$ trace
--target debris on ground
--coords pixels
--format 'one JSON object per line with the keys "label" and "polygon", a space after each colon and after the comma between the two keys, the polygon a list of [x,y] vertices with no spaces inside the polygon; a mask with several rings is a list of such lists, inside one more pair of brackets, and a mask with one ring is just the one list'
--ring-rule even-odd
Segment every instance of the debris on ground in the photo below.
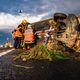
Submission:
{"label": "debris on ground", "polygon": [[68,60],[69,58],[61,53],[60,51],[54,51],[56,50],[52,51],[48,50],[45,46],[41,45],[39,45],[37,46],[30,51],[28,52],[29,51],[25,51],[21,53],[17,56],[13,59],[15,60],[20,59],[23,61],[26,61],[31,59],[35,59],[42,60],[42,59],[46,60],[46,59],[50,61],[55,60]]}

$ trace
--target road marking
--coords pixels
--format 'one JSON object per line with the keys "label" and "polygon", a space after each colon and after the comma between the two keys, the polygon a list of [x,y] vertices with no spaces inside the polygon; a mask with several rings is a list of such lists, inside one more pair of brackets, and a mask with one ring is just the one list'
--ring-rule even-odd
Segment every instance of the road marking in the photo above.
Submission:
{"label": "road marking", "polygon": [[4,52],[0,53],[0,57],[14,50],[15,49],[10,49],[12,50],[8,50]]}

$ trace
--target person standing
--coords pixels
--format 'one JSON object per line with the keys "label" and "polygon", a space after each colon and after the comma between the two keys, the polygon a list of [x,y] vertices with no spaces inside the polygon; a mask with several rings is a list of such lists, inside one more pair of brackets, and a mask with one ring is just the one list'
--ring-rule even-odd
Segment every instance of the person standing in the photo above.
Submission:
{"label": "person standing", "polygon": [[25,33],[26,27],[29,23],[28,24],[27,20],[23,19],[20,25],[18,25],[18,26],[12,33],[14,40],[14,48],[17,49],[22,48],[21,43],[23,43],[23,37],[24,39],[23,35],[24,31]]}
{"label": "person standing", "polygon": [[33,30],[31,26],[32,25],[28,25],[26,28],[26,29],[24,33],[24,41],[25,49],[30,49],[32,45],[34,42],[34,35]]}

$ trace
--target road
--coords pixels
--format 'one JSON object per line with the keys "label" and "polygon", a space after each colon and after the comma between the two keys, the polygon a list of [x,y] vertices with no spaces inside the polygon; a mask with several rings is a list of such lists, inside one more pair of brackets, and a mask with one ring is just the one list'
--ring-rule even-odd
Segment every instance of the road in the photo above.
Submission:
{"label": "road", "polygon": [[0,80],[80,80],[80,62],[78,61],[71,60],[65,61],[51,61],[53,62],[46,60],[30,60],[26,62],[22,62],[21,60],[14,61],[13,58],[16,54],[16,53],[19,54],[19,50],[16,50],[18,51],[11,49],[13,50],[9,50],[5,52],[1,52],[5,54],[3,55],[1,55],[0,58]]}
{"label": "road", "polygon": [[8,53],[13,51],[15,49],[10,49],[12,50],[8,50],[0,52],[0,57]]}

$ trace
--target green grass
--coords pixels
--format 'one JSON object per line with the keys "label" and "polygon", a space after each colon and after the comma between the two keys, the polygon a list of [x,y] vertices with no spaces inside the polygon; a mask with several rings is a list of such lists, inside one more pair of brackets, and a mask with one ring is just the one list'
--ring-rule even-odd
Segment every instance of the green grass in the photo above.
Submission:
{"label": "green grass", "polygon": [[61,52],[56,50],[52,51],[49,50],[44,46],[42,44],[40,48],[44,50],[45,54],[46,52],[50,58],[57,60],[67,60],[71,58],[64,56]]}

